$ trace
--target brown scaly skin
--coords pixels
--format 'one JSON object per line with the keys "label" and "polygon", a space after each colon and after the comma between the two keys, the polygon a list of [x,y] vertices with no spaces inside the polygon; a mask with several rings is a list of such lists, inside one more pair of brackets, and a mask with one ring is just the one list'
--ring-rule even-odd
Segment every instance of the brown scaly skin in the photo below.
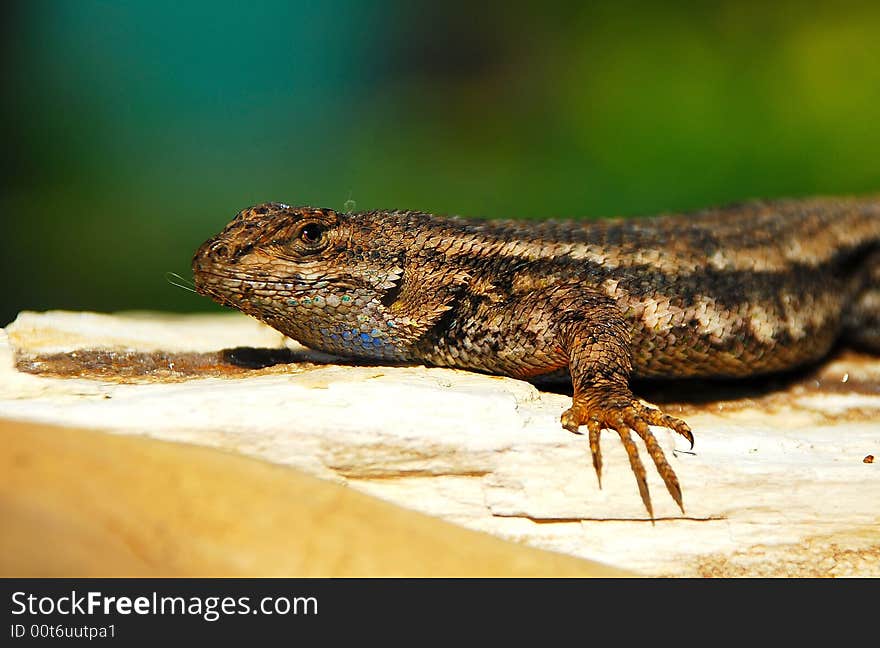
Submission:
{"label": "brown scaly skin", "polygon": [[439,217],[408,211],[340,213],[327,209],[268,203],[243,210],[220,234],[203,244],[192,260],[197,291],[259,319],[307,346],[339,355],[393,362],[415,362],[462,368],[527,379],[570,376],[574,389],[573,406],[562,414],[562,426],[574,432],[586,425],[595,469],[601,480],[600,431],[614,429],[625,446],[647,512],[654,519],[644,468],[631,432],[640,437],[674,500],[683,508],[679,483],[648,425],[670,428],[694,443],[687,423],[641,404],[629,390],[629,377],[741,377],[783,370],[820,359],[840,337],[880,352],[880,200],[814,199],[799,201],[758,202],[652,219],[575,222],[486,221]]}

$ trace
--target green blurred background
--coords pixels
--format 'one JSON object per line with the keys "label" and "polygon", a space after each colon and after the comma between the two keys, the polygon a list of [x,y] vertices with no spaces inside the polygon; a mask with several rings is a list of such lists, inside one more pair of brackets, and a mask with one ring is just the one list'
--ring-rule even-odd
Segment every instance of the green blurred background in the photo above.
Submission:
{"label": "green blurred background", "polygon": [[0,323],[8,323],[20,309],[152,309],[190,311],[214,308],[208,300],[172,286],[164,278],[168,270],[188,277],[191,253],[244,206],[267,200],[341,208],[351,198],[359,209],[387,207],[491,217],[586,217],[680,210],[754,197],[880,192],[880,3],[722,2],[712,4],[632,2],[554,5],[541,15],[509,3],[481,9],[471,2],[109,2],[58,0],[49,2],[5,2],[1,8],[3,146]]}

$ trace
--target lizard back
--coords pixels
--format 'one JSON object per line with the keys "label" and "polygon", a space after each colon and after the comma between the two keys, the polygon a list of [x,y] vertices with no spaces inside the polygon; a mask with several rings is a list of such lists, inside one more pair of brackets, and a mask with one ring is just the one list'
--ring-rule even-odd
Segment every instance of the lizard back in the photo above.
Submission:
{"label": "lizard back", "polygon": [[[873,347],[880,340],[878,290],[880,275],[880,201],[814,199],[757,202],[655,218],[590,221],[476,221],[408,215],[424,222],[409,224],[417,232],[434,232],[421,243],[448,263],[465,268],[480,289],[463,298],[452,321],[465,322],[486,318],[485,297],[493,303],[559,282],[579,282],[585,287],[601,291],[616,302],[631,326],[634,374],[641,377],[745,376],[787,369],[821,358],[842,334]],[[442,365],[459,363],[461,354],[449,353],[455,338],[442,328],[422,346],[429,360]]]}

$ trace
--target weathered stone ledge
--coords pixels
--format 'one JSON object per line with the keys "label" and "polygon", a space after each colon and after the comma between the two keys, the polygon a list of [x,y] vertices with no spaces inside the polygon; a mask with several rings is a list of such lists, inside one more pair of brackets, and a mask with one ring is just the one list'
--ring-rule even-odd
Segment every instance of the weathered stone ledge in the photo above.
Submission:
{"label": "weathered stone ledge", "polygon": [[880,360],[847,352],[815,372],[769,389],[718,389],[719,400],[686,403],[690,393],[672,394],[685,404],[663,406],[688,421],[698,440],[693,452],[670,432],[656,431],[682,484],[687,514],[682,517],[657,476],[648,471],[658,521],[652,527],[643,510],[626,456],[614,434],[603,436],[603,489],[598,489],[585,439],[562,430],[558,420],[569,399],[520,381],[448,369],[321,364],[328,359],[289,344],[296,363],[250,369],[266,352],[222,352],[235,347],[283,348],[283,337],[244,316],[107,315],[60,312],[20,314],[0,342],[0,417],[92,428],[216,447],[294,467],[395,503],[505,538],[654,575],[739,574],[880,575],[880,462],[865,463],[867,455],[880,456]]}

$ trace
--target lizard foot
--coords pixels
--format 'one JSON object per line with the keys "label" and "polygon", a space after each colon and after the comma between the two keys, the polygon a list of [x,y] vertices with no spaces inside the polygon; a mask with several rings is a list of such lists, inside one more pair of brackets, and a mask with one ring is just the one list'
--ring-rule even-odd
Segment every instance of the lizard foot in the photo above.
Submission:
{"label": "lizard foot", "polygon": [[672,429],[686,438],[693,448],[694,439],[689,427],[685,422],[653,408],[646,407],[631,397],[626,399],[614,398],[601,405],[595,404],[595,400],[576,397],[572,406],[562,414],[561,421],[564,428],[577,434],[580,425],[586,425],[589,432],[589,443],[598,480],[601,489],[602,460],[599,442],[600,434],[603,429],[611,429],[617,432],[624,446],[637,481],[642,500],[653,522],[653,509],[646,480],[646,472],[630,432],[634,431],[642,440],[671,496],[684,513],[680,485],[659,444],[648,426],[655,425]]}

